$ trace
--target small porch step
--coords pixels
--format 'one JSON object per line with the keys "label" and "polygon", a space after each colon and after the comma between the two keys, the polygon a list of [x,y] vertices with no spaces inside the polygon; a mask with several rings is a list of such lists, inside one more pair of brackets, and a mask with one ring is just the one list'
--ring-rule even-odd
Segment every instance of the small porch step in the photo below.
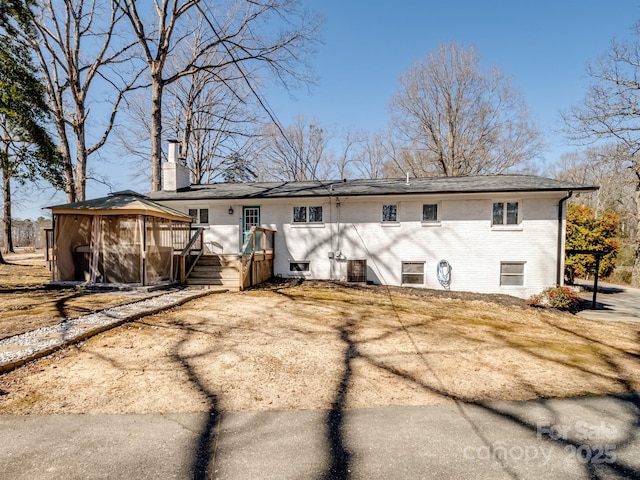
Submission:
{"label": "small porch step", "polygon": [[234,291],[239,290],[240,272],[239,273],[240,266],[239,257],[236,255],[202,255],[198,260],[196,264],[186,280],[187,285],[218,286]]}

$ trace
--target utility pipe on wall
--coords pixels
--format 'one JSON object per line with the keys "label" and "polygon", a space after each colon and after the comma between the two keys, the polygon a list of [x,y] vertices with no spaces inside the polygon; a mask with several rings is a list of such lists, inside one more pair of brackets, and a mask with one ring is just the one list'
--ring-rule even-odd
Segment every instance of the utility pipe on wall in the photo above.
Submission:
{"label": "utility pipe on wall", "polygon": [[573,190],[569,190],[567,195],[560,200],[558,206],[558,229],[557,262],[557,276],[556,283],[559,287],[563,282],[563,261],[564,255],[563,248],[564,230],[562,226],[564,205],[567,200],[573,196]]}

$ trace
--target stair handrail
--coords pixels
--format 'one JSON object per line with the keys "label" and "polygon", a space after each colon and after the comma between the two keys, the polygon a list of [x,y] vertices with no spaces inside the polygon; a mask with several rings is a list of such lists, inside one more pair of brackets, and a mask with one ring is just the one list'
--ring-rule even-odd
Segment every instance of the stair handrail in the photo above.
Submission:
{"label": "stair handrail", "polygon": [[[179,263],[180,283],[182,284],[186,283],[186,279],[193,269],[204,250],[203,237],[204,227],[198,227],[187,244],[179,254]],[[198,239],[200,239],[200,247],[195,260],[191,264],[188,270],[186,268],[186,258],[190,255],[192,250],[197,250],[192,248]]]}
{"label": "stair handrail", "polygon": [[[245,282],[250,273],[256,250],[256,232],[262,232],[263,234],[261,249],[262,253],[267,253],[267,236],[275,234],[277,231],[265,228],[253,226],[249,231],[246,239],[242,246],[241,255],[240,290],[244,290]],[[273,244],[272,246],[272,253],[273,251]],[[246,251],[249,249],[250,247],[250,251]]]}
{"label": "stair handrail", "polygon": [[[247,237],[244,242],[241,251],[241,269],[239,282],[239,286],[240,290],[244,290],[245,281],[251,270],[251,266],[253,259],[255,251],[255,232],[257,227],[253,226],[249,231]],[[247,250],[250,246],[251,248],[248,253]]]}

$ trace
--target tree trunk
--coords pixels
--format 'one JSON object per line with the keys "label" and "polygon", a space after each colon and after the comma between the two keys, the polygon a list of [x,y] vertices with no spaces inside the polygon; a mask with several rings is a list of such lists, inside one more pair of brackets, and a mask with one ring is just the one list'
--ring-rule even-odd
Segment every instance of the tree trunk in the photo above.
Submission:
{"label": "tree trunk", "polygon": [[162,165],[162,107],[163,83],[161,75],[152,75],[152,96],[151,119],[151,191],[160,191],[162,187],[161,169]]}
{"label": "tree trunk", "polygon": [[11,176],[7,165],[6,164],[2,166],[3,183],[4,217],[3,221],[4,227],[5,247],[4,252],[7,253],[9,252],[14,253],[14,248],[12,238],[12,226],[11,203],[11,195],[10,182]]}
{"label": "tree trunk", "polygon": [[65,182],[64,189],[65,187],[66,200],[69,204],[76,201],[76,190],[70,150],[64,127],[64,123],[60,121],[56,121],[56,126],[58,137],[60,141],[59,148],[63,161],[63,171]]}
{"label": "tree trunk", "polygon": [[87,158],[87,153],[85,143],[84,126],[81,126],[82,130],[75,133],[77,140],[76,144],[78,149],[74,173],[75,201],[84,201],[86,198],[86,180]]}
{"label": "tree trunk", "polygon": [[640,234],[638,234],[636,241],[636,247],[634,260],[634,264],[632,270],[632,277],[631,282],[632,286],[636,287],[640,287]]}

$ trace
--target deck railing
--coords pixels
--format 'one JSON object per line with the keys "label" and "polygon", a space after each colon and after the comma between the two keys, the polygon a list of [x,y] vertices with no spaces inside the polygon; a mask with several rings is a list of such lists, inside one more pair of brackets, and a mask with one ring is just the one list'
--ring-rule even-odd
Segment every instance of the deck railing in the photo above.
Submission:
{"label": "deck railing", "polygon": [[202,254],[204,249],[203,237],[204,227],[200,227],[195,230],[187,244],[178,255],[178,268],[179,280],[181,284],[185,284],[187,278],[193,269],[198,260]]}
{"label": "deck railing", "polygon": [[260,227],[252,227],[248,234],[242,248],[241,262],[240,281],[239,289],[241,290],[265,281],[273,276],[274,243],[276,231]]}

